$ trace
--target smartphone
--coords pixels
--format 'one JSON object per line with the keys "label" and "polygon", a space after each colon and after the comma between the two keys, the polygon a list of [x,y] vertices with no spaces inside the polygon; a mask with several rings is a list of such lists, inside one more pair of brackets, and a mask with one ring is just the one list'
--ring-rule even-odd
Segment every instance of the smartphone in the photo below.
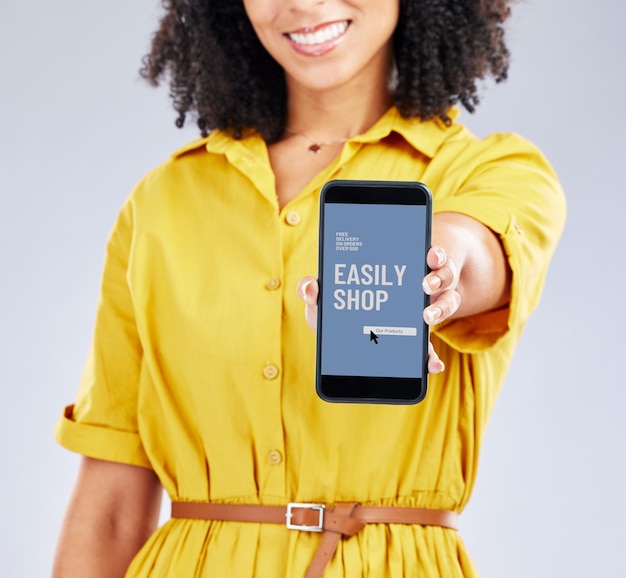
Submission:
{"label": "smartphone", "polygon": [[319,275],[320,291],[318,301],[316,371],[316,388],[318,396],[329,402],[412,404],[422,401],[426,395],[429,330],[423,319],[423,311],[430,301],[422,288],[422,281],[427,272],[426,255],[431,243],[432,195],[427,186],[418,182],[336,180],[326,183],[322,189],[320,202]]}

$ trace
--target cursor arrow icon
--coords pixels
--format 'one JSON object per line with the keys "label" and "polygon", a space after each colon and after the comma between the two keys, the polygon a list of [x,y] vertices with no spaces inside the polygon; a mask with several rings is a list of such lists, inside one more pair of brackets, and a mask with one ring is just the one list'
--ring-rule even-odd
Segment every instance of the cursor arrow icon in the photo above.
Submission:
{"label": "cursor arrow icon", "polygon": [[374,341],[376,345],[377,343],[378,345],[378,339],[379,339],[377,335],[372,331],[370,331],[370,341]]}

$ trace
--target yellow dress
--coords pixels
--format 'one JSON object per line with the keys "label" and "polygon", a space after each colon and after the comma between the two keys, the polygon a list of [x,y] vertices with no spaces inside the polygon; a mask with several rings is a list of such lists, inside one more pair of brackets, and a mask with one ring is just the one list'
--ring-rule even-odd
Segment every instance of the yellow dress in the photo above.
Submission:
{"label": "yellow dress", "polygon": [[[472,491],[484,429],[526,319],[538,301],[548,263],[564,224],[564,197],[552,169],[535,147],[516,135],[493,135],[480,141],[461,125],[403,119],[393,107],[366,133],[347,141],[340,156],[280,211],[266,146],[256,133],[237,141],[218,131],[183,148],[142,180],[122,209],[109,241],[93,342],[75,404],[66,408],[55,429],[59,443],[86,456],[154,468],[171,500],[277,504],[293,501],[332,504],[339,501],[462,510]],[[486,224],[501,237],[514,276],[509,308],[448,323],[434,330],[432,339],[448,370],[431,378],[427,399],[416,406],[329,404],[317,398],[314,387],[315,336],[306,324],[295,286],[304,275],[316,274],[319,189],[330,178],[416,180],[427,183],[434,193],[434,210],[465,213]],[[157,530],[132,563],[126,575],[133,578],[303,577],[321,536],[270,524],[171,520]],[[357,536],[341,541],[325,577],[471,577],[477,575],[458,532],[437,527],[368,525]]]}

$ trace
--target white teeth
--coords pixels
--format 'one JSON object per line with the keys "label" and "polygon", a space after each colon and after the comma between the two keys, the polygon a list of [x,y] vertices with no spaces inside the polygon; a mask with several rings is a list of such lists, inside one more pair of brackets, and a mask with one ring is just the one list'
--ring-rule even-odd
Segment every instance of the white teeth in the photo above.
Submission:
{"label": "white teeth", "polygon": [[291,40],[297,44],[304,45],[311,45],[320,44],[338,37],[346,31],[349,22],[345,21],[340,23],[336,23],[312,33],[292,33],[288,35]]}

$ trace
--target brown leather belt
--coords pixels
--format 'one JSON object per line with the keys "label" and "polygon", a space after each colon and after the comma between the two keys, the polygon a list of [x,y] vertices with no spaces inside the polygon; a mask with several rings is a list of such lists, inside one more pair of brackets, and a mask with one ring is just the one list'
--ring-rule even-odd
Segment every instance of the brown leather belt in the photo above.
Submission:
{"label": "brown leather belt", "polygon": [[427,526],[437,526],[457,530],[458,514],[454,511],[430,509],[378,506],[362,506],[357,503],[341,503],[329,508],[322,504],[291,503],[286,506],[253,505],[189,502],[172,502],[172,518],[201,519],[206,520],[285,524],[288,529],[322,533],[321,541],[304,578],[320,578],[333,555],[342,536],[353,536],[369,523],[396,524],[413,524]]}

